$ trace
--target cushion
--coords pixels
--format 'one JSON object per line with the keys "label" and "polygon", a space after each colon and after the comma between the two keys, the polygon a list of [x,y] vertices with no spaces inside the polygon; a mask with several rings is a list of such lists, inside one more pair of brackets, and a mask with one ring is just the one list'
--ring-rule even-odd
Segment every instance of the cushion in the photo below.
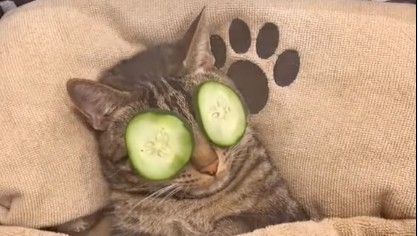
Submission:
{"label": "cushion", "polygon": [[[142,1],[75,0],[71,1],[49,0],[37,0],[5,14],[0,21],[0,98],[3,102],[0,119],[0,162],[0,224],[36,228],[48,227],[66,222],[96,211],[107,203],[109,192],[101,173],[94,134],[76,113],[66,93],[65,84],[69,78],[86,78],[94,80],[100,72],[121,60],[155,44],[179,38],[205,4],[211,27],[211,44],[217,66],[230,75],[244,95],[249,106],[258,135],[288,183],[292,194],[312,214],[327,218],[323,221],[288,224],[259,231],[260,236],[273,229],[284,230],[316,226],[328,232],[343,232],[353,228],[353,233],[388,227],[413,232],[416,208],[415,196],[415,111],[415,44],[415,7],[407,4],[331,0],[327,1],[222,0],[202,1]],[[0,232],[7,232],[8,227],[0,227]]]}

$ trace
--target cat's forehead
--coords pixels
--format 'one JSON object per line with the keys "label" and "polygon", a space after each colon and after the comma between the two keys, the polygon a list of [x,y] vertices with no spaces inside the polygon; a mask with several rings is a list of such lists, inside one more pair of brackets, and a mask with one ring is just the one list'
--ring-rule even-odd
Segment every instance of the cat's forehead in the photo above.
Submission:
{"label": "cat's forehead", "polygon": [[190,87],[195,88],[201,84],[208,81],[215,81],[220,82],[230,87],[235,90],[236,90],[235,86],[232,80],[227,76],[223,73],[217,70],[213,70],[206,73],[190,74],[185,77],[185,81],[189,81],[190,83],[186,85],[188,86],[192,86]]}
{"label": "cat's forehead", "polygon": [[137,83],[141,84],[142,88],[148,90],[146,97],[143,97],[143,99],[151,99],[164,100],[171,99],[170,104],[181,102],[191,103],[193,95],[201,84],[208,81],[216,81],[221,82],[228,86],[229,86],[238,92],[233,83],[229,78],[221,73],[215,71],[213,72],[206,73],[188,74],[183,76],[171,77],[145,76],[143,80],[137,80]]}
{"label": "cat's forehead", "polygon": [[[190,75],[187,75],[175,77],[164,77],[166,78],[160,77],[148,78],[142,82],[153,86],[154,86],[161,89],[164,87],[169,87],[173,89],[173,90],[177,90],[183,92],[193,92],[194,89],[202,83],[211,80],[219,80],[218,77],[214,76],[210,74],[194,74]],[[168,92],[167,90],[163,90],[160,92]]]}

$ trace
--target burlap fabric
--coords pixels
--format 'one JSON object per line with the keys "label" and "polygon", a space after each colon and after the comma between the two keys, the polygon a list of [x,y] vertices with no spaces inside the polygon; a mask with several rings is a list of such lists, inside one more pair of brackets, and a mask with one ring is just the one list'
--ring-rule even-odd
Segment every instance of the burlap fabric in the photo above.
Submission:
{"label": "burlap fabric", "polygon": [[[106,204],[108,192],[100,171],[94,135],[74,112],[65,89],[65,81],[71,77],[94,79],[105,68],[151,45],[180,37],[203,6],[206,5],[212,33],[227,49],[218,56],[219,66],[238,80],[241,74],[254,75],[251,79],[244,75],[243,84],[249,83],[252,91],[244,86],[246,101],[255,101],[253,119],[260,138],[274,158],[284,178],[288,180],[291,193],[311,212],[316,212],[329,218],[322,221],[280,225],[257,231],[254,235],[303,235],[311,232],[321,235],[356,235],[411,234],[415,233],[415,84],[415,8],[411,5],[354,1],[262,1],[256,0],[168,1],[135,1],[75,0],[71,1],[41,0],[26,5],[5,15],[0,22],[0,98],[2,105],[0,120],[0,224],[22,226],[28,229],[0,226],[0,235],[42,235],[37,231],[31,234],[29,228],[39,228],[60,224],[95,211]],[[263,56],[257,46],[260,30],[268,21],[279,29],[278,42],[273,55]],[[250,45],[234,43],[234,34],[230,34],[232,21],[240,18],[239,30],[250,28]],[[244,65],[252,64],[253,71],[248,73]],[[260,68],[264,73],[256,73],[256,68]],[[246,60],[241,63],[232,63],[238,60]],[[223,63],[223,53],[228,59]]]}

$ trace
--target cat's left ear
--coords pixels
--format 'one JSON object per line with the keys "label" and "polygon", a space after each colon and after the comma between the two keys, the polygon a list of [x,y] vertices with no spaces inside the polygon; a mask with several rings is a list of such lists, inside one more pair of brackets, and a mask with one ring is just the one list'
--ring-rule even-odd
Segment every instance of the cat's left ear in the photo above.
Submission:
{"label": "cat's left ear", "polygon": [[209,36],[209,27],[206,15],[206,11],[204,7],[190,27],[182,40],[188,44],[188,48],[185,60],[183,62],[183,66],[188,74],[202,73],[210,70],[215,68],[214,64],[215,60],[212,54],[210,45]]}
{"label": "cat's left ear", "polygon": [[83,79],[70,79],[67,83],[67,91],[73,103],[77,108],[87,119],[87,120],[94,129],[103,131],[108,127],[112,114],[125,102],[129,95],[123,92],[97,82]]}

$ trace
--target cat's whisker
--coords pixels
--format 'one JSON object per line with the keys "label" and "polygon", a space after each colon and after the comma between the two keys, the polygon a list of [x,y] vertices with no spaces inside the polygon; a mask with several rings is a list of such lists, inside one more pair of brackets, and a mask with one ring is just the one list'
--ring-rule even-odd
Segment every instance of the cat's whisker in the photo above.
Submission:
{"label": "cat's whisker", "polygon": [[155,207],[159,206],[165,202],[165,201],[178,192],[183,188],[181,186],[177,186],[177,187],[173,189],[167,194],[165,194],[167,195],[163,197],[162,200],[161,200],[155,204]]}
{"label": "cat's whisker", "polygon": [[234,153],[234,155],[232,155],[232,158],[235,159],[245,158],[248,157],[248,153],[238,152],[240,153]]}
{"label": "cat's whisker", "polygon": [[152,198],[157,198],[170,191],[174,188],[178,187],[177,186],[176,184],[173,184],[169,185],[161,189],[156,191],[155,193],[158,193],[152,196],[151,195],[142,200],[148,200]]}
{"label": "cat's whisker", "polygon": [[150,195],[143,199],[142,199],[138,202],[127,212],[123,218],[124,220],[128,217],[129,217],[133,210],[134,210],[143,203],[152,198],[155,198],[161,195],[166,192],[171,191],[172,189],[177,187],[177,185],[171,184],[173,185],[169,185],[150,194]]}
{"label": "cat's whisker", "polygon": [[157,198],[166,192],[171,191],[172,188],[177,186],[171,185],[170,185],[156,191],[145,198],[141,200],[132,207],[123,218],[124,220],[131,215],[132,211],[136,209],[137,207],[141,205],[141,203],[145,203],[145,202],[154,198]]}

